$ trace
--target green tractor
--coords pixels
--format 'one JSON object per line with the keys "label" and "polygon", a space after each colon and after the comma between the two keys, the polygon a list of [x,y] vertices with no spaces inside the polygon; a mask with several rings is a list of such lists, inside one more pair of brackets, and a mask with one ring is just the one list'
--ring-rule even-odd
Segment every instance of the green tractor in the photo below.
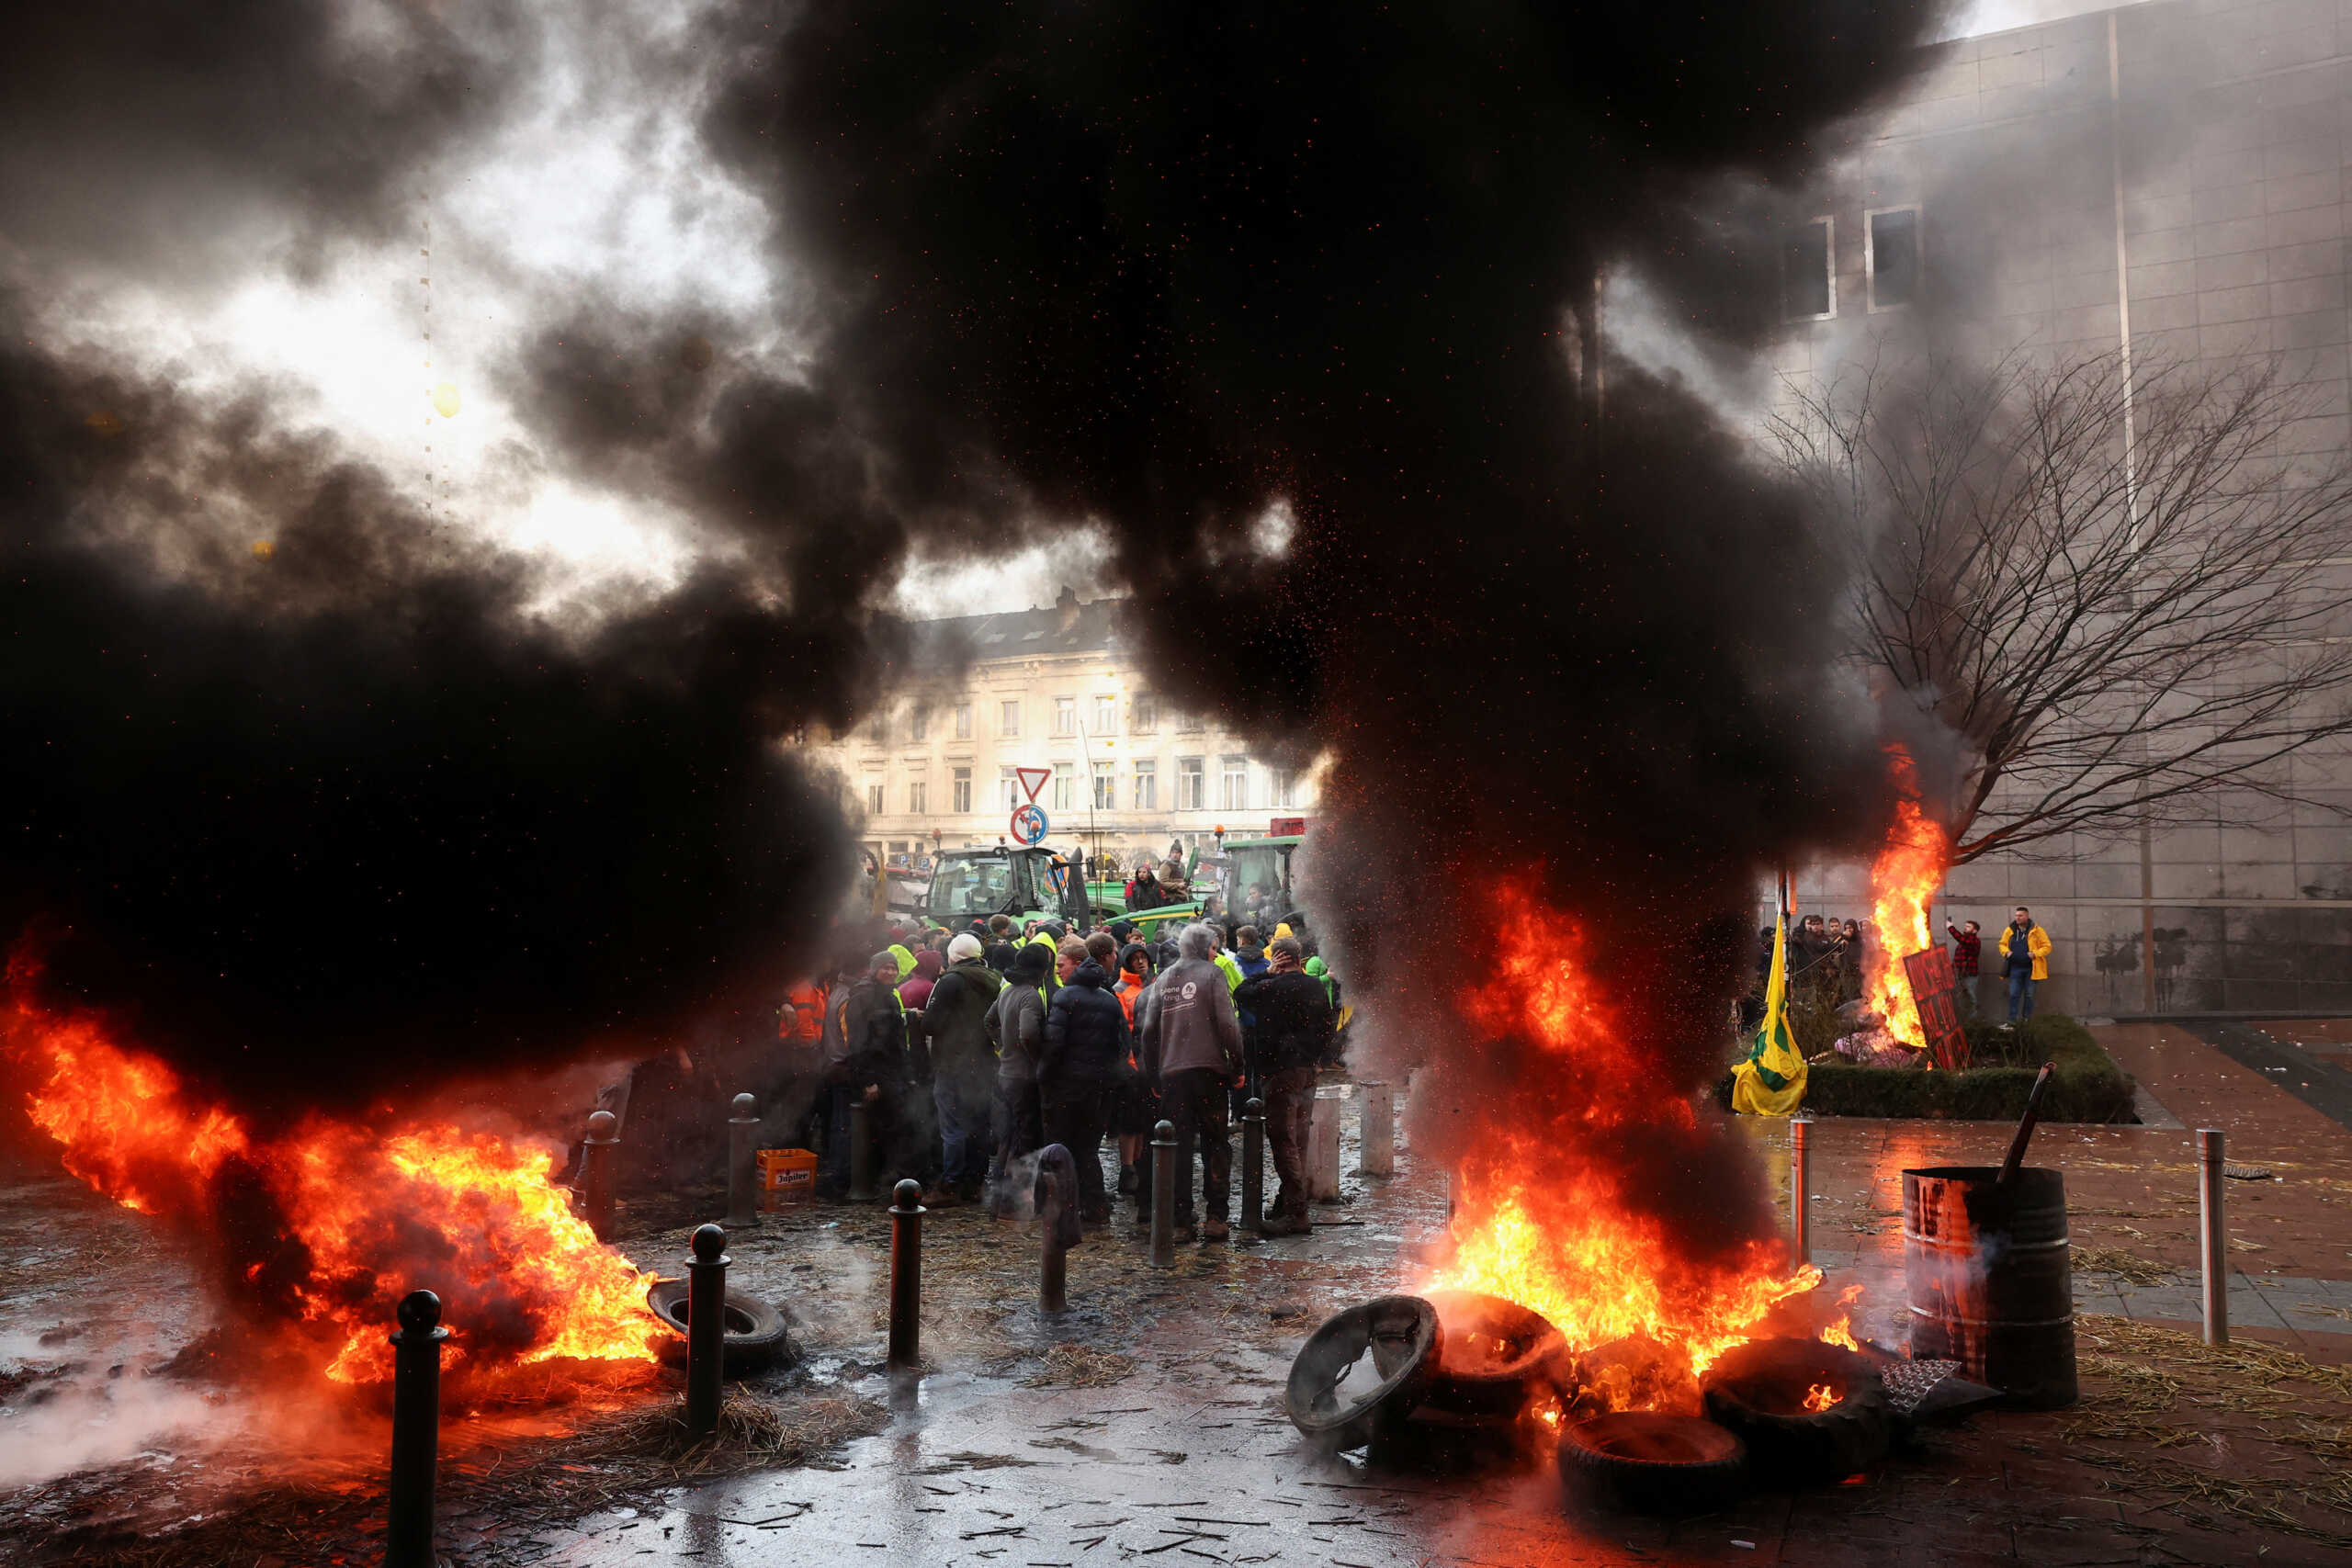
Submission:
{"label": "green tractor", "polygon": [[1294,879],[1294,862],[1298,848],[1306,841],[1303,834],[1228,840],[1223,844],[1217,870],[1219,903],[1232,927],[1255,926],[1262,940],[1271,941],[1276,926],[1300,908]]}
{"label": "green tractor", "polygon": [[945,851],[937,856],[921,910],[933,921],[955,931],[967,930],[972,920],[1004,913],[1018,926],[1031,919],[1048,919],[1066,921],[1073,931],[1085,932],[1101,919],[1083,891],[1084,853],[1001,845],[992,848]]}

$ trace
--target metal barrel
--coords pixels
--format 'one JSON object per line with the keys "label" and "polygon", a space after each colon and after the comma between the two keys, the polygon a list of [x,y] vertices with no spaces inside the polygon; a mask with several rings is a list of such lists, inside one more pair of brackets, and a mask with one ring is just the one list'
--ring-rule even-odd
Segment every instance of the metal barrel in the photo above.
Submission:
{"label": "metal barrel", "polygon": [[2062,1172],[2022,1168],[2003,1187],[1995,1166],[1913,1168],[1902,1172],[1905,1274],[1913,1359],[1947,1359],[1961,1362],[1968,1377],[2002,1391],[2019,1408],[2055,1409],[2075,1404],[2077,1390],[2066,1206]]}

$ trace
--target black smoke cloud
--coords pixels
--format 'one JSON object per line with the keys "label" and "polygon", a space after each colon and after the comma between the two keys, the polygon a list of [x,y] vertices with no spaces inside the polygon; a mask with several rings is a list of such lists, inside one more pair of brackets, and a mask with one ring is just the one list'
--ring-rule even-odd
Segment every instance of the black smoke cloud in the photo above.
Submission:
{"label": "black smoke cloud", "polygon": [[76,344],[50,304],[104,279],[199,291],[309,267],[341,246],[390,243],[421,174],[514,108],[544,53],[529,10],[503,5],[307,6],[250,0],[198,14],[173,6],[104,3],[27,19],[0,70],[0,175],[13,248],[0,306],[0,921],[45,1005],[94,1008],[249,1111],[426,1096],[471,1073],[774,1024],[764,1005],[820,947],[854,863],[835,798],[785,761],[776,743],[804,722],[848,725],[903,653],[902,633],[876,609],[906,553],[909,527],[878,505],[831,419],[764,387],[738,398],[726,373],[668,342],[663,356],[742,466],[708,470],[697,506],[741,483],[789,496],[747,545],[663,593],[556,612],[545,568],[449,525],[265,381],[222,387]]}
{"label": "black smoke cloud", "polygon": [[[656,601],[572,626],[530,609],[542,583],[527,563],[442,528],[328,442],[275,430],[266,401],[204,413],[152,384],[68,379],[54,365],[0,354],[0,429],[14,516],[0,597],[0,770],[5,770],[8,915],[31,929],[49,999],[96,1007],[248,1106],[432,1092],[452,1073],[554,1057],[593,1043],[647,1050],[687,1020],[753,1010],[797,954],[811,953],[848,874],[838,806],[786,762],[774,743],[807,716],[847,723],[895,648],[892,633],[846,606],[794,612],[732,573],[703,572]],[[195,529],[170,534],[176,559],[158,559],[155,530],[104,527],[117,510],[266,519],[271,553]]]}
{"label": "black smoke cloud", "polygon": [[[1470,1057],[1451,998],[1492,969],[1500,880],[1520,879],[1555,913],[1510,936],[1558,945],[1573,925],[1668,1095],[1717,1071],[1723,1013],[1747,954],[1755,874],[1781,858],[1874,839],[1884,792],[1865,716],[1832,675],[1839,572],[1805,535],[1797,501],[1745,462],[1736,439],[1680,389],[1610,362],[1602,419],[1568,344],[1600,267],[1645,266],[1718,349],[1758,342],[1773,306],[1772,236],[1698,204],[1731,181],[1796,186],[1833,147],[1835,127],[1901,85],[1935,17],[1922,5],[1011,5],[961,8],[820,1],[745,43],[713,137],[780,194],[778,239],[823,299],[823,355],[889,416],[869,427],[886,451],[903,431],[996,455],[1051,513],[1107,519],[1160,678],[1280,748],[1329,750],[1319,896],[1370,1017],[1458,1067],[1468,1098],[1574,1094],[1574,1068],[1532,1078],[1510,1041]],[[1731,1235],[1751,1220],[1702,1151],[1594,1147],[1682,1218],[1706,1207]],[[1278,497],[1297,525],[1286,557],[1252,556],[1252,532]]]}
{"label": "black smoke cloud", "polygon": [[[681,351],[711,323],[611,299],[550,306],[514,367],[536,433],[584,477],[693,512],[725,560],[673,597],[567,633],[533,620],[528,568],[437,533],[363,469],[284,432],[263,403],[243,435],[153,387],[122,430],[164,454],[136,466],[75,423],[91,372],[22,357],[10,367],[11,694],[36,719],[9,739],[10,894],[69,927],[53,983],[125,1009],[216,1071],[323,1060],[347,1088],[390,1082],[375,1049],[451,1061],[657,1027],[782,970],[810,895],[838,867],[839,827],[765,746],[797,716],[847,716],[876,694],[893,649],[869,608],[909,555],[987,552],[1080,520],[1106,527],[1166,689],[1298,752],[1331,752],[1323,896],[1335,942],[1390,1031],[1460,1032],[1442,999],[1485,964],[1498,875],[1521,875],[1573,919],[1672,1089],[1703,1077],[1757,865],[1875,830],[1879,770],[1826,671],[1838,582],[1781,495],[1690,398],[1611,362],[1604,422],[1570,359],[1568,323],[1601,265],[1655,266],[1701,328],[1736,346],[1761,332],[1771,256],[1694,205],[1726,175],[1793,180],[1820,157],[1827,130],[1898,84],[1929,16],[1917,5],[1298,6],[1060,4],[942,8],[868,1],[734,9],[703,37],[727,63],[704,128],[713,153],[771,200],[776,265],[811,351],[797,380]],[[198,513],[226,491],[286,521],[266,570],[220,546],[171,574],[100,515],[121,496]],[[317,133],[333,93],[307,92],[288,122],[251,116],[220,160],[289,210],[322,175],[279,144]],[[334,221],[364,230],[401,170],[434,149],[396,113],[348,150],[361,194]],[[479,27],[398,81],[481,111],[508,62]],[[1280,558],[1252,543],[1277,499],[1297,524]],[[1473,1094],[1508,1081],[1508,1045],[1467,1080]]]}

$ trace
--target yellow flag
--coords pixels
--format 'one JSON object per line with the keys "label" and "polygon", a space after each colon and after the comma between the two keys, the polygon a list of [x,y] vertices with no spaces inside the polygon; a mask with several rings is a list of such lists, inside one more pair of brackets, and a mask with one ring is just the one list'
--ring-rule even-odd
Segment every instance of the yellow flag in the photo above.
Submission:
{"label": "yellow flag", "polygon": [[1739,1113],[1788,1116],[1803,1103],[1809,1067],[1793,1045],[1787,1021],[1787,975],[1786,920],[1783,915],[1776,923],[1773,953],[1767,987],[1764,1016],[1747,1058],[1735,1067],[1732,1093],[1732,1107]]}

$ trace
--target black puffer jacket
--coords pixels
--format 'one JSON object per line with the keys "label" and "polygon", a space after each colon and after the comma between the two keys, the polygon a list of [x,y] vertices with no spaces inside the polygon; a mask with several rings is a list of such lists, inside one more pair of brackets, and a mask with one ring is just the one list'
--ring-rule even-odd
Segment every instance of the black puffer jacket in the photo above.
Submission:
{"label": "black puffer jacket", "polygon": [[1245,980],[1234,994],[1234,1001],[1250,1020],[1245,1026],[1246,1065],[1252,1077],[1315,1065],[1329,1047],[1335,1023],[1329,997],[1320,980],[1296,970],[1266,973]]}
{"label": "black puffer jacket", "polygon": [[1090,960],[1076,970],[1070,980],[1052,994],[1038,1071],[1040,1084],[1108,1081],[1129,1055],[1132,1043],[1126,1016],[1101,965]]}

